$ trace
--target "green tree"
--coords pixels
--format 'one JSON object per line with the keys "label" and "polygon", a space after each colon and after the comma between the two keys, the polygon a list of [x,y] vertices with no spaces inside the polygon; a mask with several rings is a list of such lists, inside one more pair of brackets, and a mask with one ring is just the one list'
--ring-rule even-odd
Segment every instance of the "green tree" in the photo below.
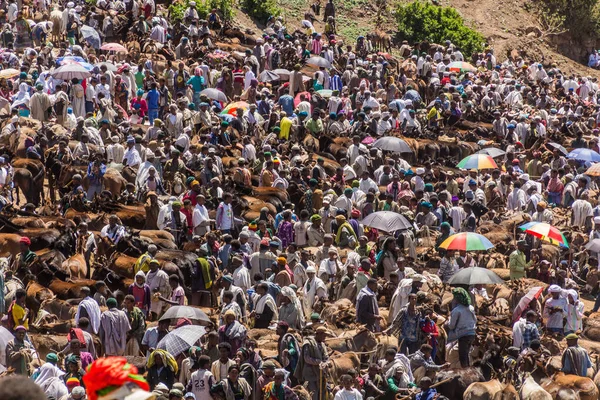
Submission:
{"label": "green tree", "polygon": [[466,26],[462,17],[453,7],[439,7],[425,1],[416,0],[408,4],[402,4],[398,5],[395,12],[395,16],[398,26],[398,36],[403,40],[407,40],[412,43],[426,40],[431,42],[440,44],[447,40],[460,47],[465,55],[469,55],[475,52],[482,50],[485,39],[480,33]]}
{"label": "green tree", "polygon": [[244,10],[252,17],[256,19],[261,23],[266,23],[269,17],[274,16],[274,17],[278,16],[282,14],[282,10],[277,4],[276,0],[242,0],[242,5]]}

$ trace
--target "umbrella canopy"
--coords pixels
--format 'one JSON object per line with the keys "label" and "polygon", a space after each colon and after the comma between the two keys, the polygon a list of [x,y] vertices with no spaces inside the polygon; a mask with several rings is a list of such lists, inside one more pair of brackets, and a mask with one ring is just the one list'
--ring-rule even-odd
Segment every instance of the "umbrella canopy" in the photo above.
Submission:
{"label": "umbrella canopy", "polygon": [[519,228],[529,234],[540,239],[552,244],[562,247],[568,248],[569,246],[567,241],[564,235],[555,227],[551,225],[546,223],[536,222],[530,222],[520,226]]}
{"label": "umbrella canopy", "polygon": [[99,34],[97,30],[91,27],[86,25],[83,25],[80,27],[80,31],[85,41],[89,43],[92,47],[96,49],[100,49],[101,43],[101,39]]}
{"label": "umbrella canopy", "polygon": [[276,69],[271,71],[272,72],[276,74],[283,80],[288,80],[290,76],[291,72],[289,70],[285,69]]}
{"label": "umbrella canopy", "polygon": [[535,299],[539,298],[539,297],[543,291],[544,287],[534,287],[529,289],[528,293],[523,296],[520,300],[518,304],[513,313],[513,323],[519,320],[524,310],[528,308],[530,303]]}
{"label": "umbrella canopy", "polygon": [[318,56],[314,56],[309,58],[306,62],[307,65],[315,66],[318,67],[331,68],[332,66],[330,62],[326,59],[322,57]]}
{"label": "umbrella canopy", "polygon": [[447,66],[450,71],[459,72],[474,72],[478,69],[469,63],[461,61],[454,61],[456,62],[452,62]]}
{"label": "umbrella canopy", "polygon": [[561,145],[557,143],[552,142],[547,145],[550,146],[555,149],[557,149],[562,153],[565,155],[569,154],[568,153],[568,151]]}
{"label": "umbrella canopy", "polygon": [[301,101],[300,96],[303,95],[305,96],[306,101],[310,102],[311,100],[311,96],[309,92],[301,92],[297,94],[294,99],[294,107],[297,107],[300,103]]}
{"label": "umbrella canopy", "polygon": [[211,323],[210,319],[205,312],[200,309],[189,306],[171,306],[160,319],[160,321],[165,320],[172,319],[175,323],[178,319],[185,318],[199,322],[203,325],[207,325]]}
{"label": "umbrella canopy", "polygon": [[375,141],[371,146],[377,148],[384,150],[399,153],[412,153],[412,150],[405,141],[399,138],[395,137],[388,136],[379,139]]}
{"label": "umbrella canopy", "polygon": [[477,267],[468,267],[460,270],[452,276],[448,282],[451,285],[461,285],[492,284],[505,284],[504,280],[492,271],[485,268]]}
{"label": "umbrella canopy", "polygon": [[579,148],[574,150],[567,154],[567,158],[574,159],[579,161],[600,162],[600,154],[593,150],[585,148]]}
{"label": "umbrella canopy", "polygon": [[600,239],[594,239],[590,241],[585,245],[585,247],[586,249],[592,252],[600,252]]}
{"label": "umbrella canopy", "polygon": [[[13,334],[7,329],[3,327],[0,327],[0,345],[4,349],[5,349],[9,341],[13,340],[14,338]],[[2,356],[0,356],[0,365],[6,365],[6,356],[5,352],[2,352]]]}
{"label": "umbrella canopy", "polygon": [[197,343],[200,338],[206,333],[206,329],[202,326],[192,325],[186,325],[169,332],[157,345],[157,349],[164,349],[173,356],[176,357],[180,354],[188,351],[190,347]]}
{"label": "umbrella canopy", "polygon": [[379,211],[370,214],[361,221],[363,225],[386,232],[391,233],[401,230],[406,230],[412,227],[411,223],[402,215],[391,211]]}
{"label": "umbrella canopy", "polygon": [[237,108],[241,108],[245,111],[249,109],[248,103],[241,101],[237,102],[231,103],[229,105],[225,107],[221,113],[222,114],[226,114],[235,115],[236,113]]}
{"label": "umbrella canopy", "polygon": [[280,76],[272,71],[266,70],[259,74],[258,80],[261,82],[269,82],[278,81],[280,80]]}
{"label": "umbrella canopy", "polygon": [[88,78],[92,74],[81,65],[77,64],[68,64],[58,68],[51,74],[54,78],[59,79],[65,81],[69,81],[75,78],[82,80]]}
{"label": "umbrella canopy", "polygon": [[0,71],[0,78],[10,79],[11,78],[18,76],[20,73],[20,71],[16,69],[10,68],[8,68]]}
{"label": "umbrella canopy", "polygon": [[498,168],[496,163],[491,156],[484,154],[475,154],[468,156],[462,160],[457,164],[457,168],[466,169],[478,169],[476,170],[485,169],[496,169]]}
{"label": "umbrella canopy", "polygon": [[488,155],[493,158],[503,156],[507,153],[505,151],[494,147],[489,147],[491,148],[486,148],[479,151],[474,154],[481,154]]}
{"label": "umbrella canopy", "polygon": [[[94,68],[94,66],[84,61],[76,61],[67,57],[65,57],[61,62],[61,66],[70,65],[79,65],[86,69],[88,71],[92,71]],[[79,58],[81,57],[76,57]]]}
{"label": "umbrella canopy", "polygon": [[122,52],[126,53],[128,52],[126,48],[122,45],[117,43],[106,43],[99,48],[102,50],[109,51]]}
{"label": "umbrella canopy", "polygon": [[442,242],[439,247],[448,250],[480,251],[493,248],[494,246],[485,236],[471,232],[464,232],[452,235]]}
{"label": "umbrella canopy", "polygon": [[208,88],[206,89],[205,89],[200,92],[200,96],[204,95],[213,100],[219,101],[221,102],[225,102],[227,101],[227,97],[224,92],[214,88]]}
{"label": "umbrella canopy", "polygon": [[118,69],[116,65],[112,63],[108,62],[103,62],[96,64],[99,68],[103,66],[106,66],[107,70],[113,72],[117,72]]}
{"label": "umbrella canopy", "polygon": [[594,164],[589,168],[586,170],[585,174],[591,176],[600,176],[600,163],[595,163],[597,164]]}
{"label": "umbrella canopy", "polygon": [[333,90],[327,89],[322,89],[316,92],[318,93],[318,94],[325,98],[329,98],[332,96]]}

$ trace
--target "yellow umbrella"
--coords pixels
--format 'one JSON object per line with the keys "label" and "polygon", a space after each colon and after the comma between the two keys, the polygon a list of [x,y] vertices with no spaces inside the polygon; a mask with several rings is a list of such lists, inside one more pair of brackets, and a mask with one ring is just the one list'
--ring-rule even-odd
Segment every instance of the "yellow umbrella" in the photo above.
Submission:
{"label": "yellow umbrella", "polygon": [[0,78],[4,78],[7,79],[15,77],[19,75],[20,73],[20,71],[16,69],[10,68],[9,69],[5,69],[0,71]]}

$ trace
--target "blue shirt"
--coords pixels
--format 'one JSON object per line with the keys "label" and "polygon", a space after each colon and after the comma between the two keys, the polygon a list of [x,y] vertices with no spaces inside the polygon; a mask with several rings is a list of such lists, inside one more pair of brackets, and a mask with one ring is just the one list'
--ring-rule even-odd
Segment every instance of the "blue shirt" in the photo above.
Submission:
{"label": "blue shirt", "polygon": [[192,87],[194,92],[201,92],[204,86],[204,78],[201,76],[197,76],[193,75],[187,82],[188,85],[192,85]]}
{"label": "blue shirt", "polygon": [[158,91],[156,89],[152,89],[147,93],[146,102],[147,100],[148,109],[151,110],[157,110],[159,107],[159,99],[160,95]]}
{"label": "blue shirt", "polygon": [[293,114],[294,104],[294,99],[292,96],[288,95],[284,95],[279,98],[278,103],[286,113],[289,116]]}

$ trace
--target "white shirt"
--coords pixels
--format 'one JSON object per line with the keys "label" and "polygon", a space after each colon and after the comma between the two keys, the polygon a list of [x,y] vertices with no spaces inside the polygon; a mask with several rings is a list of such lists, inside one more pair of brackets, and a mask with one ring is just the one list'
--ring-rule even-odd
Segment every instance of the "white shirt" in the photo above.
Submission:
{"label": "white shirt", "polygon": [[[203,205],[198,204],[194,207],[192,217],[192,221],[194,229],[201,225],[204,222],[209,220],[209,217],[208,212],[205,206]],[[210,232],[210,227],[206,226],[206,230]]]}
{"label": "white shirt", "polygon": [[134,167],[135,167],[140,165],[142,161],[138,151],[133,146],[130,150],[129,147],[125,152],[125,153],[122,160],[127,161],[127,166]]}
{"label": "white shirt", "polygon": [[213,380],[213,384],[216,383],[212,374],[209,370],[204,370],[200,369],[192,373],[190,378],[191,390],[194,395],[196,400],[212,400],[212,397],[209,392],[210,388],[209,380]]}

